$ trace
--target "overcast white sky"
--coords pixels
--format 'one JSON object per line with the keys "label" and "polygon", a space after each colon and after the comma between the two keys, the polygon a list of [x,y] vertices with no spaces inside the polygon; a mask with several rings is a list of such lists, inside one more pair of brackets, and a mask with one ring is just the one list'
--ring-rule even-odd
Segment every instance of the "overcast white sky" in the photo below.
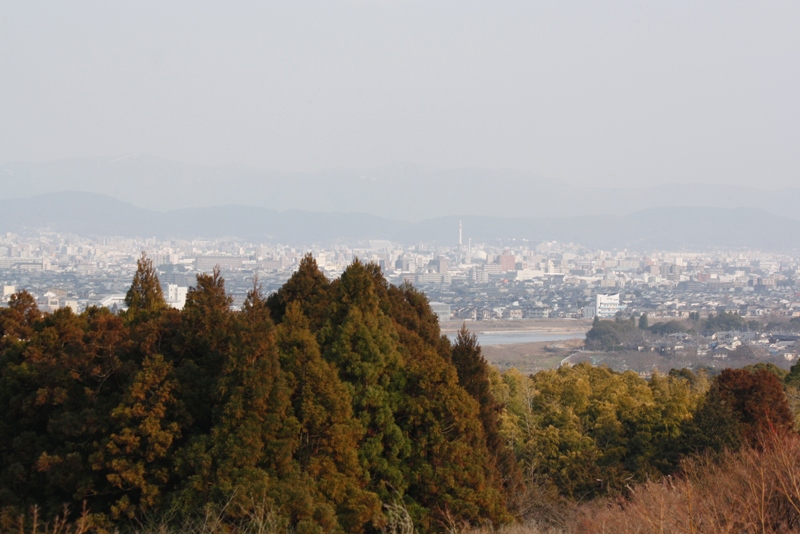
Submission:
{"label": "overcast white sky", "polygon": [[800,2],[740,1],[587,2],[555,1],[254,1],[128,2],[72,1],[3,2],[0,8],[0,162],[138,153],[203,164],[234,162],[275,170],[314,170],[335,166],[366,168],[405,161],[440,168],[471,166],[518,169],[581,185],[624,186],[682,182],[752,185],[765,188],[800,187]]}

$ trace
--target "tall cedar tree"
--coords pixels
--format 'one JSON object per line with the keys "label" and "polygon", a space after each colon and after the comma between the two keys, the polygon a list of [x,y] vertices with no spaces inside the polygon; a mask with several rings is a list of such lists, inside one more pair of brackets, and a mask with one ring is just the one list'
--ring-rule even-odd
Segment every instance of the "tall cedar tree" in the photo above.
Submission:
{"label": "tall cedar tree", "polygon": [[165,308],[166,306],[159,280],[154,266],[152,260],[146,256],[145,252],[142,252],[141,256],[137,261],[137,269],[132,284],[127,293],[125,298],[125,302],[129,309],[137,311],[156,312]]}
{"label": "tall cedar tree", "polygon": [[[219,375],[212,389],[212,397],[215,402],[209,449],[212,466],[209,480],[213,488],[211,497],[220,500],[234,496],[229,505],[233,515],[248,513],[246,505],[256,499],[266,499],[279,507],[286,501],[292,484],[282,485],[297,476],[292,457],[299,425],[291,411],[289,393],[280,366],[274,327],[256,286],[248,295],[242,313],[235,314],[228,309],[229,318],[228,324],[232,334],[228,346],[218,349],[223,359]],[[218,302],[212,294],[207,302]],[[217,284],[210,286],[212,291],[216,290]]]}
{"label": "tall cedar tree", "polygon": [[303,313],[310,321],[312,328],[317,330],[323,326],[329,312],[330,300],[329,288],[330,282],[319,269],[317,264],[310,252],[301,261],[297,270],[292,276],[278,291],[267,298],[266,304],[269,309],[276,324],[281,322],[286,311],[287,305],[292,302],[300,303]]}
{"label": "tall cedar tree", "polygon": [[159,354],[152,354],[145,357],[118,406],[111,411],[111,433],[96,453],[91,456],[93,469],[107,472],[106,478],[119,496],[110,508],[113,518],[125,517],[134,518],[138,513],[150,511],[163,503],[165,489],[171,478],[171,464],[168,456],[172,451],[172,445],[181,435],[180,423],[173,417],[174,407],[177,402],[174,392],[178,385],[174,375],[172,365]]}
{"label": "tall cedar tree", "polygon": [[[328,286],[329,309],[310,309],[311,315],[325,317],[324,327],[317,334],[324,356],[339,369],[339,375],[353,395],[353,407],[368,435],[359,445],[359,456],[370,474],[368,487],[379,494],[384,501],[402,497],[421,529],[431,530],[453,516],[470,521],[488,521],[499,523],[509,519],[499,483],[494,476],[476,403],[459,385],[457,372],[450,359],[450,344],[440,333],[437,321],[424,295],[407,286],[400,288],[389,286],[377,266],[356,261],[341,278]],[[311,280],[323,280],[321,273],[301,268],[295,276]],[[387,437],[397,440],[394,444],[403,446],[395,457],[382,443]],[[296,280],[289,280],[287,287],[297,287]],[[307,302],[298,301],[305,311],[309,309]],[[314,283],[319,289],[324,283]],[[307,257],[306,266],[312,267]]]}
{"label": "tall cedar tree", "polygon": [[226,294],[224,284],[219,268],[215,268],[211,274],[198,274],[196,280],[196,286],[189,288],[184,308],[181,315],[180,332],[174,352],[176,371],[180,384],[180,395],[186,406],[190,420],[189,434],[193,436],[209,435],[212,424],[212,406],[216,398],[215,381],[221,375],[226,356],[235,335],[235,330],[231,310],[232,298]]}
{"label": "tall cedar tree", "polygon": [[459,517],[466,521],[500,523],[509,519],[498,478],[493,471],[476,403],[458,383],[458,376],[450,358],[450,343],[440,332],[437,318],[432,312],[424,295],[408,285],[398,288],[388,284],[376,265],[370,264],[365,267],[373,279],[373,286],[379,298],[381,310],[391,317],[400,341],[399,349],[404,359],[405,388],[398,419],[404,432],[411,437],[412,451],[406,465],[406,476],[411,482],[407,490],[407,504],[417,518],[419,527],[429,530],[447,522],[448,517]]}
{"label": "tall cedar tree", "polygon": [[401,402],[404,382],[403,363],[398,347],[397,335],[390,320],[379,308],[379,302],[370,273],[361,262],[356,259],[330,288],[332,295],[328,321],[321,331],[323,357],[338,368],[340,377],[347,385],[353,400],[353,410],[356,418],[366,431],[359,447],[360,460],[368,469],[370,480],[369,489],[376,492],[385,502],[392,497],[392,490],[404,492],[407,483],[402,466],[410,451],[410,442],[397,423],[395,415]]}
{"label": "tall cedar tree", "polygon": [[34,323],[41,318],[41,314],[35,300],[31,294],[24,290],[11,295],[7,308],[0,309],[0,351],[13,345],[23,342],[32,336]]}
{"label": "tall cedar tree", "polygon": [[127,297],[129,309],[121,315],[128,329],[129,341],[121,356],[132,369],[129,383],[123,385],[124,392],[119,403],[111,412],[111,432],[92,457],[93,469],[107,473],[106,477],[113,487],[117,497],[110,510],[112,517],[131,517],[156,510],[167,502],[169,492],[176,484],[173,457],[176,446],[184,436],[184,427],[187,421],[184,405],[177,396],[180,386],[170,354],[180,325],[181,315],[178,310],[168,307],[164,301],[152,262],[143,255],[137,263],[137,270]]}
{"label": "tall cedar tree", "polygon": [[295,456],[307,479],[307,485],[313,498],[309,500],[298,500],[293,513],[302,522],[314,521],[326,532],[342,528],[345,532],[361,533],[366,526],[380,524],[381,505],[377,495],[367,490],[367,473],[359,460],[358,445],[364,434],[364,427],[353,417],[352,398],[347,386],[339,379],[336,367],[322,359],[317,341],[311,331],[308,318],[303,315],[300,302],[290,302],[286,307],[282,323],[278,329],[278,341],[282,365],[291,393],[292,408],[300,423],[298,446]]}
{"label": "tall cedar tree", "polygon": [[458,373],[459,383],[477,402],[489,452],[492,456],[495,469],[495,476],[501,477],[507,500],[510,504],[521,492],[523,484],[521,472],[518,467],[512,450],[506,444],[500,433],[500,417],[503,407],[495,398],[491,388],[489,365],[483,356],[475,334],[470,333],[464,323],[457,336],[450,355]]}

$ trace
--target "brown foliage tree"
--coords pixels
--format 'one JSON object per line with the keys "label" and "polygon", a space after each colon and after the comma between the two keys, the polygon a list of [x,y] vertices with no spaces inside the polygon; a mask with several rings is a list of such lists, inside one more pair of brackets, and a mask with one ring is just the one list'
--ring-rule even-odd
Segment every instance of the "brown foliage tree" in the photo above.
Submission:
{"label": "brown foliage tree", "polygon": [[125,301],[128,308],[134,312],[140,311],[153,312],[158,311],[166,307],[166,305],[158,277],[155,268],[151,259],[146,256],[145,252],[142,252],[141,256],[137,262],[137,269],[132,284],[125,297]]}
{"label": "brown foliage tree", "polygon": [[733,410],[741,427],[743,438],[751,444],[755,443],[759,435],[765,431],[783,433],[792,431],[793,425],[793,418],[780,380],[772,373],[765,369],[758,369],[753,372],[743,369],[725,369],[716,379],[712,390],[716,387],[720,400]]}

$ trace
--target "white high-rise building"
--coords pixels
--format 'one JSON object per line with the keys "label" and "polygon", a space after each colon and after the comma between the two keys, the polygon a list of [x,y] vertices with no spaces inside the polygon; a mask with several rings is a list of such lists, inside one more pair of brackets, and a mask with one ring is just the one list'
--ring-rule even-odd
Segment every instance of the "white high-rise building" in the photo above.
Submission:
{"label": "white high-rise building", "polygon": [[4,285],[3,288],[2,301],[0,302],[4,303],[8,302],[8,301],[12,295],[16,292],[16,287],[11,285]]}
{"label": "white high-rise building", "polygon": [[619,294],[618,294],[606,295],[598,294],[596,297],[594,306],[586,306],[583,311],[583,317],[587,319],[593,319],[594,317],[605,318],[614,318],[618,312],[625,309],[626,305],[619,303]]}
{"label": "white high-rise building", "polygon": [[181,309],[184,307],[188,291],[188,286],[181,286],[174,284],[168,284],[165,296],[166,303],[170,306],[177,309]]}

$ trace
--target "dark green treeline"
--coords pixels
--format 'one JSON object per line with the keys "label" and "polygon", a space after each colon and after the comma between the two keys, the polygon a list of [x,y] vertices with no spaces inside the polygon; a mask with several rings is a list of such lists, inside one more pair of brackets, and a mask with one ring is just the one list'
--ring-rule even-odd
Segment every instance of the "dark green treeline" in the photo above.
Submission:
{"label": "dark green treeline", "polygon": [[127,298],[128,310],[118,315],[97,307],[77,315],[66,309],[41,315],[29,293],[18,293],[0,313],[0,497],[6,520],[36,504],[48,515],[67,502],[77,511],[85,500],[96,524],[114,525],[166,510],[189,515],[211,504],[224,505],[230,521],[246,517],[253,506],[270,506],[285,526],[297,532],[375,532],[385,524],[384,504],[402,502],[422,530],[436,530],[451,520],[502,523],[511,519],[508,502],[520,483],[513,457],[499,437],[499,407],[490,393],[488,369],[473,338],[463,331],[455,347],[442,334],[424,295],[409,287],[389,286],[376,265],[354,262],[338,280],[327,281],[309,255],[282,289],[266,299],[255,286],[241,311],[233,311],[220,272],[199,275],[182,312],[165,306],[152,263],[143,256]]}

